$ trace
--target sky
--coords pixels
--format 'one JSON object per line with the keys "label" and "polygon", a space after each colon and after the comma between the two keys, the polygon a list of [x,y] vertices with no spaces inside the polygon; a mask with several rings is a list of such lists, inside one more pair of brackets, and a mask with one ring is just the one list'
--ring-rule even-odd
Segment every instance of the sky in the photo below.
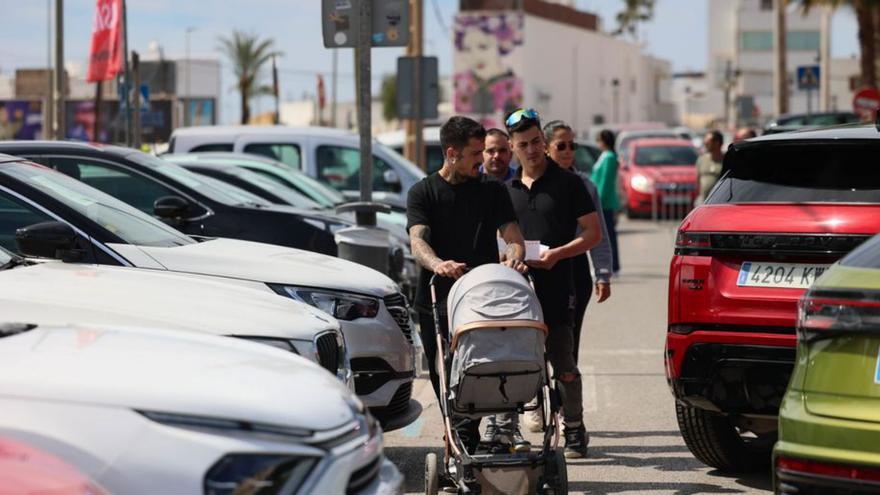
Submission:
{"label": "sky", "polygon": [[[167,58],[184,57],[187,28],[195,28],[190,35],[190,52],[192,57],[220,59],[223,70],[220,123],[236,122],[239,116],[239,98],[234,90],[231,67],[218,50],[218,38],[239,30],[275,40],[277,48],[285,53],[279,62],[281,96],[283,100],[299,99],[316,92],[317,74],[324,74],[329,99],[332,62],[331,50],[323,48],[320,18],[320,0],[186,0],[128,0],[129,48],[146,54],[151,41],[158,41]],[[647,52],[671,61],[675,71],[704,70],[707,60],[707,0],[657,0],[654,19],[640,28],[639,37]],[[0,32],[0,74],[12,75],[17,68],[45,67],[47,59],[47,4],[54,4],[55,0],[0,0],[0,10],[3,14],[3,28]],[[425,54],[438,56],[441,75],[448,75],[452,69],[452,45],[450,30],[459,0],[424,0]],[[85,74],[95,0],[65,0],[65,58]],[[834,17],[832,23],[832,52],[835,57],[857,55],[856,25],[852,12],[842,9]],[[395,73],[397,57],[403,55],[403,48],[380,48],[371,51],[374,94],[378,89],[382,75]],[[351,49],[341,49],[339,53],[338,101],[354,100],[353,58]],[[606,29],[614,29],[615,16],[624,0],[578,0],[578,8],[599,14]],[[254,112],[271,111],[272,105],[268,99],[260,99],[254,106]],[[266,81],[271,81],[267,70]]]}

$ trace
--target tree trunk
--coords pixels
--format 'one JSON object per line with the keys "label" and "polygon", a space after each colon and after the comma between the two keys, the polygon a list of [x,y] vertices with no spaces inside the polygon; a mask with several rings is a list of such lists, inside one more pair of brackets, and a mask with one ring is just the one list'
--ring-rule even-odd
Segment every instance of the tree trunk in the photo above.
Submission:
{"label": "tree trunk", "polygon": [[877,76],[875,72],[875,33],[873,9],[868,2],[861,1],[856,4],[855,8],[858,25],[858,36],[861,54],[861,72],[862,86],[873,87],[877,87]]}
{"label": "tree trunk", "polygon": [[880,56],[880,8],[875,5],[870,6],[872,18],[873,40],[874,53],[872,58],[874,62],[874,67],[875,81],[880,80],[880,63],[878,63],[877,57]]}
{"label": "tree trunk", "polygon": [[250,118],[250,112],[249,101],[246,88],[238,87],[241,95],[241,124],[246,126],[249,122]]}

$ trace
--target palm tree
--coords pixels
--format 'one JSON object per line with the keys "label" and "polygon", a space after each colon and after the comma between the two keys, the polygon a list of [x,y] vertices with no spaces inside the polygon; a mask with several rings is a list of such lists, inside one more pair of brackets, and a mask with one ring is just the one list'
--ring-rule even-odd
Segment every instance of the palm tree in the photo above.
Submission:
{"label": "palm tree", "polygon": [[869,87],[877,87],[875,38],[880,32],[880,26],[878,26],[878,18],[880,18],[880,0],[798,0],[805,12],[816,6],[828,6],[834,8],[845,6],[852,8],[855,12],[858,25],[858,37],[860,49],[861,74],[862,84]]}
{"label": "palm tree", "polygon": [[274,40],[270,39],[261,40],[255,35],[235,30],[229,38],[219,37],[220,49],[228,58],[232,65],[237,80],[236,87],[241,96],[241,124],[247,124],[250,119],[250,98],[257,96],[272,93],[272,88],[258,84],[263,66],[270,61],[273,56],[282,54],[278,51],[273,49]]}
{"label": "palm tree", "polygon": [[619,27],[611,34],[616,35],[627,33],[638,39],[637,30],[639,23],[645,22],[651,20],[654,14],[654,10],[655,0],[624,0],[624,6],[622,11],[618,12],[616,19]]}

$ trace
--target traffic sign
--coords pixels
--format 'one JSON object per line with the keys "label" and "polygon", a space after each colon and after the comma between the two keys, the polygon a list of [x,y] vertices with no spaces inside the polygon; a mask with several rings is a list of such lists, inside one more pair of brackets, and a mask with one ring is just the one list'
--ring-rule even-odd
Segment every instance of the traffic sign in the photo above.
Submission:
{"label": "traffic sign", "polygon": [[797,75],[798,89],[803,90],[811,90],[818,89],[820,85],[820,67],[817,65],[812,65],[810,66],[801,66],[797,67]]}
{"label": "traffic sign", "polygon": [[419,87],[415,89],[415,73],[416,57],[399,57],[397,67],[397,96],[396,100],[398,117],[402,119],[416,119],[414,104],[417,92],[421,100],[421,119],[434,119],[438,117],[439,92],[438,73],[438,57],[424,57],[420,59],[419,68],[420,75]]}
{"label": "traffic sign", "polygon": [[376,47],[403,47],[408,45],[410,33],[410,23],[409,0],[322,0],[322,15],[323,39],[325,48],[352,48],[356,46],[358,35],[358,16],[361,2],[370,1],[372,6],[372,21],[371,46]]}
{"label": "traffic sign", "polygon": [[875,120],[879,108],[880,110],[880,93],[879,89],[867,87],[860,90],[854,95],[853,102],[853,108],[854,112],[861,116],[863,120],[871,121]]}

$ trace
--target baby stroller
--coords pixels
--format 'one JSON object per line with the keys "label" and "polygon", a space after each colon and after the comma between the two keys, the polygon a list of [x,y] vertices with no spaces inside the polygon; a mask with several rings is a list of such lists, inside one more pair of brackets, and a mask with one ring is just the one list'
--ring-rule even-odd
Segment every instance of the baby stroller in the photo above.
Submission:
{"label": "baby stroller", "polygon": [[[549,374],[544,345],[548,329],[543,320],[543,313],[530,279],[503,265],[490,263],[471,270],[452,285],[448,296],[447,307],[449,335],[441,335],[441,308],[437,302],[434,276],[430,281],[433,314],[437,336],[437,367],[440,380],[440,406],[445,432],[445,458],[441,465],[434,453],[427,454],[425,474],[427,495],[438,494],[440,468],[460,494],[478,494],[482,492],[481,483],[493,476],[510,480],[510,472],[530,473],[527,480],[532,494],[567,494],[567,475],[565,459],[558,445],[560,403],[555,385]],[[455,421],[462,418],[474,419],[499,413],[521,413],[539,408],[543,410],[545,434],[540,449],[525,453],[497,453],[490,449],[479,449],[471,455],[456,431]],[[499,488],[495,485],[494,491],[510,493],[513,488]],[[537,405],[528,405],[537,396]]]}

